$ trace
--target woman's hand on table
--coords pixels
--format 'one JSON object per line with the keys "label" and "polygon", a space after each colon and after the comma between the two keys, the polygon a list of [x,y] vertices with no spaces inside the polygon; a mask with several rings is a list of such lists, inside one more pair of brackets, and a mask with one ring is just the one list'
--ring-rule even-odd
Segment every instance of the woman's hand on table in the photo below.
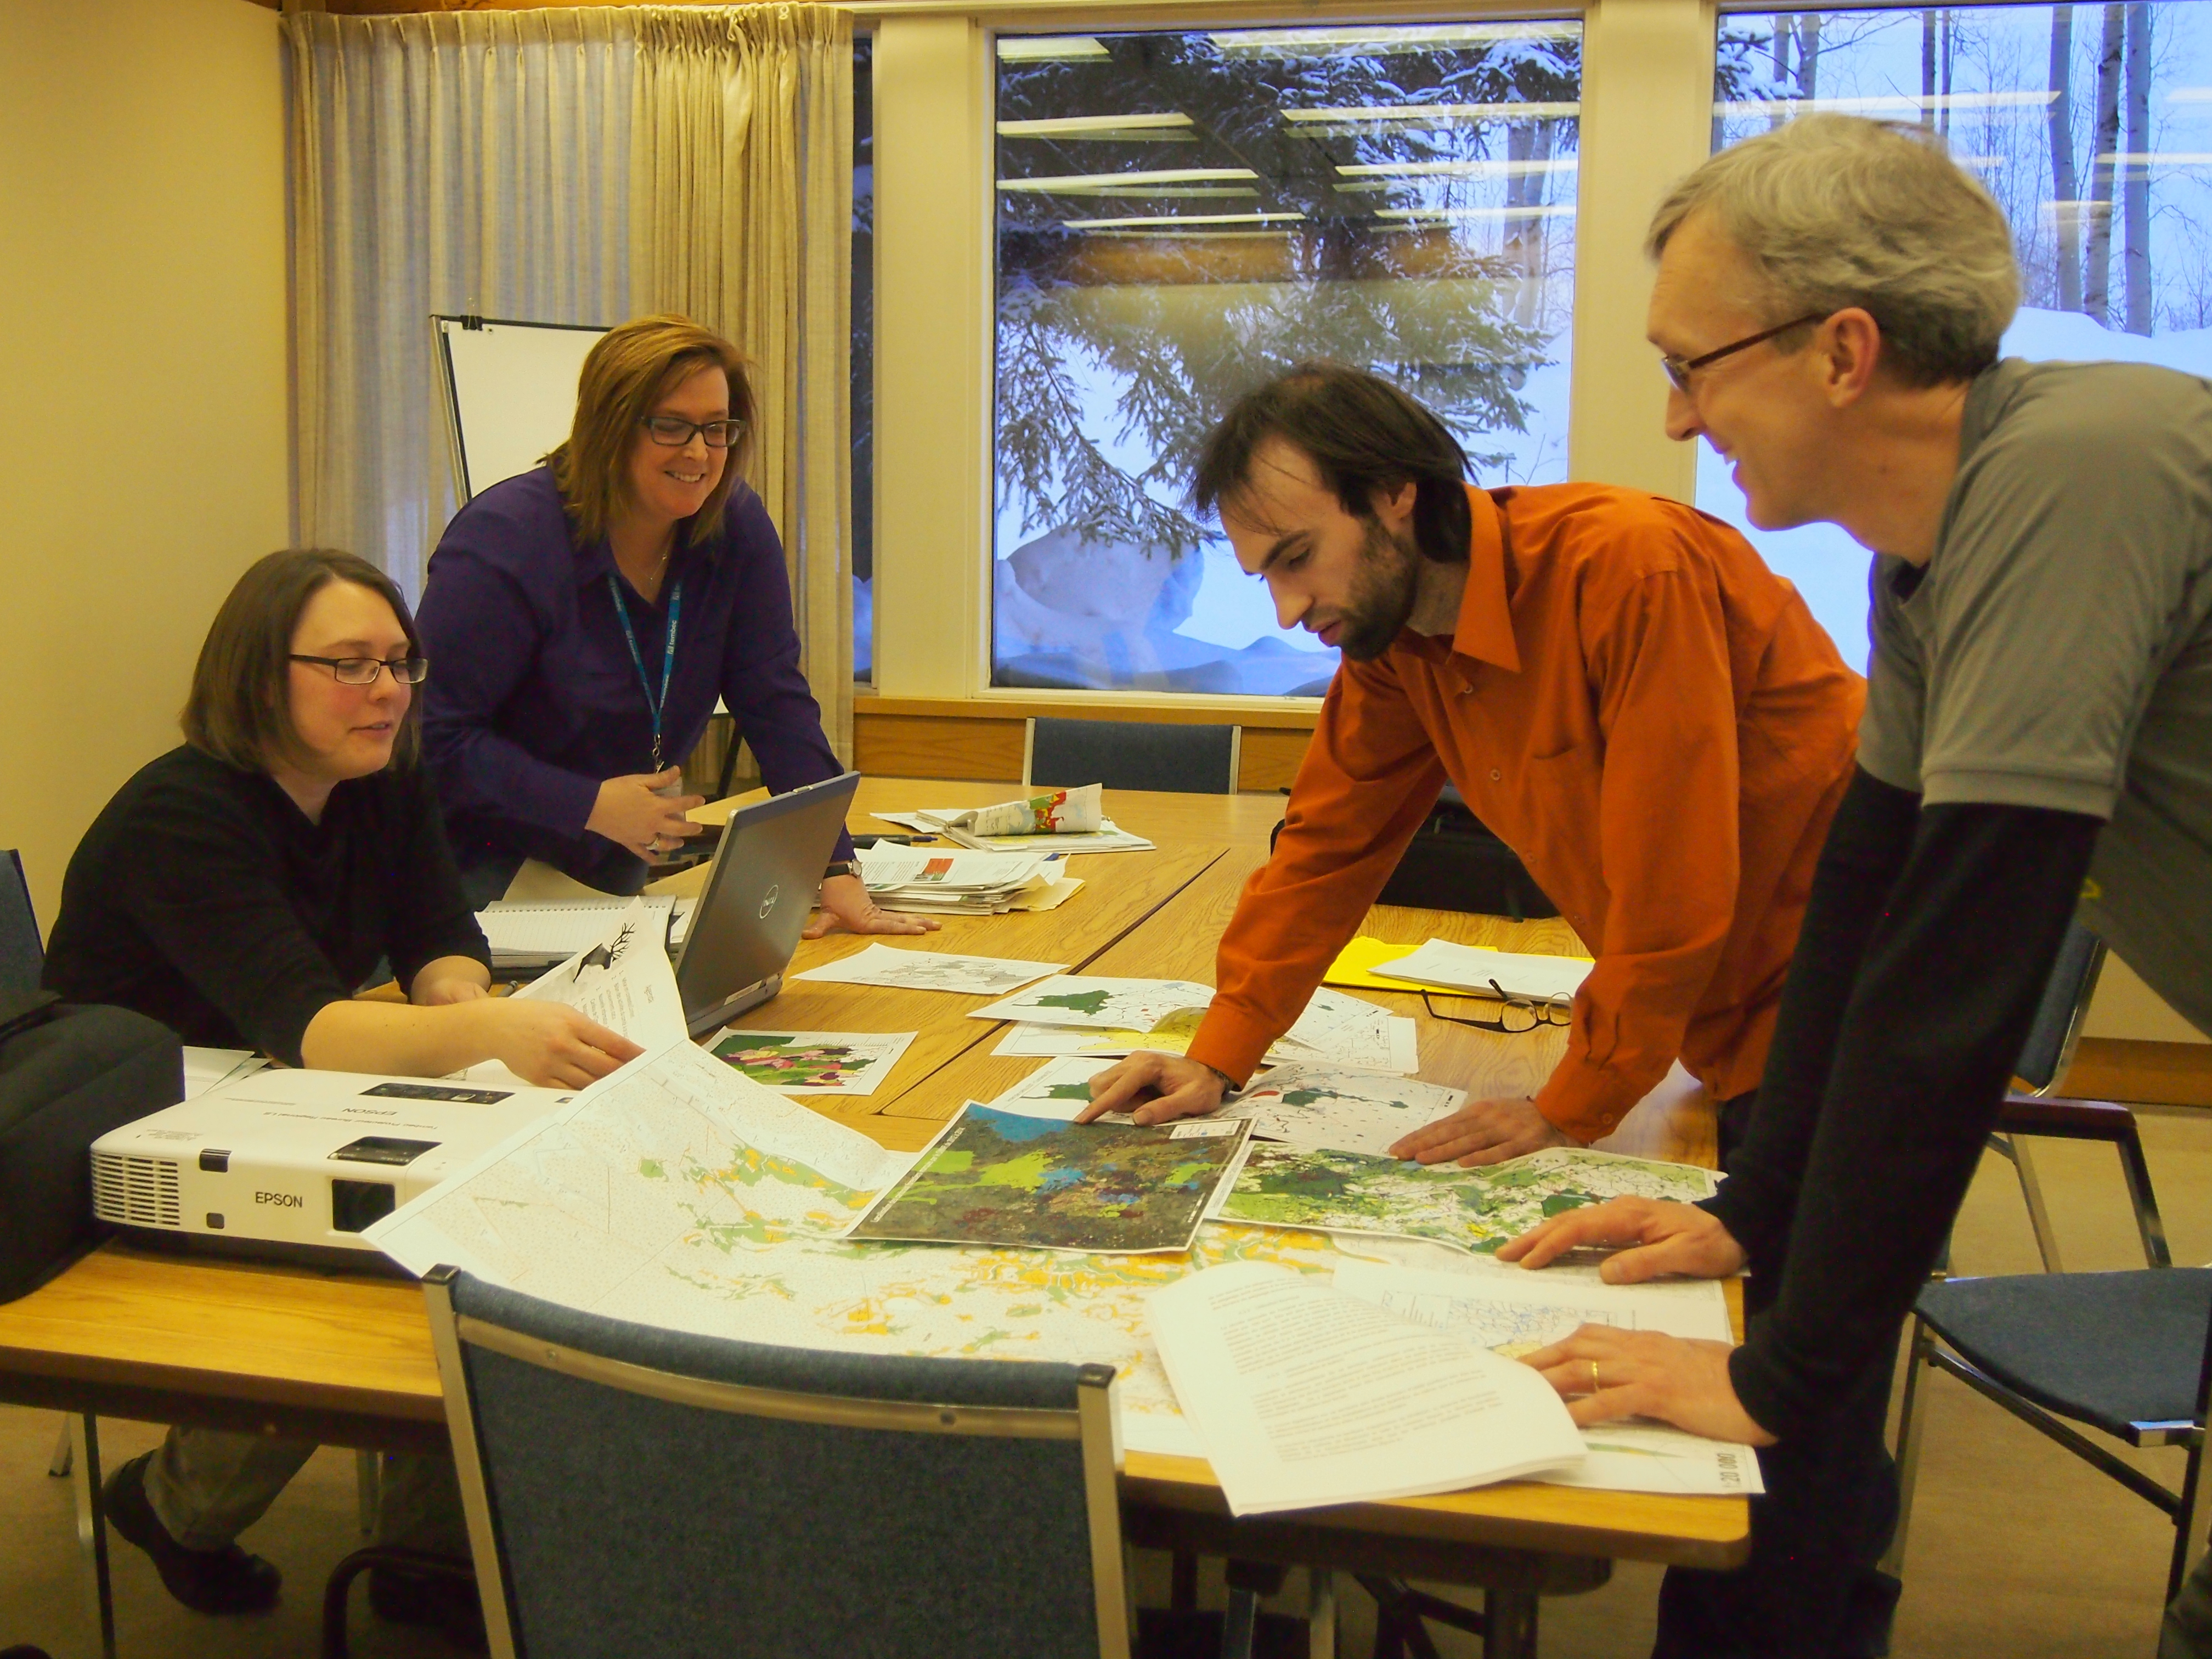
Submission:
{"label": "woman's hand on table", "polygon": [[940,922],[931,917],[884,911],[872,901],[861,878],[853,874],[827,877],[821,884],[820,908],[802,932],[802,939],[817,939],[835,930],[860,934],[918,935],[939,930]]}
{"label": "woman's hand on table", "polygon": [[640,1046],[567,1005],[529,998],[510,997],[483,1001],[473,1011],[483,1021],[493,1057],[535,1086],[573,1089],[584,1087],[643,1052]]}
{"label": "woman's hand on table", "polygon": [[1741,1444],[1772,1445],[1777,1439],[1745,1411],[1733,1388],[1727,1366],[1733,1345],[1585,1323],[1565,1340],[1525,1357],[1523,1363],[1538,1370],[1567,1401],[1569,1413],[1577,1425],[1586,1426],[1630,1416],[1662,1420],[1692,1433]]}
{"label": "woman's hand on table", "polygon": [[1091,1080],[1091,1102],[1076,1115],[1077,1123],[1088,1123],[1112,1111],[1129,1110],[1135,1123],[1150,1126],[1214,1111],[1230,1089],[1229,1079],[1210,1066],[1183,1056],[1142,1050],[1096,1074]]}
{"label": "woman's hand on table", "polygon": [[681,769],[672,767],[659,774],[620,775],[603,781],[585,829],[617,842],[647,861],[702,832],[703,826],[690,821],[686,814],[704,802],[704,796],[659,793],[672,787],[681,788]]}
{"label": "woman's hand on table", "polygon": [[1456,1158],[1462,1168],[1492,1164],[1546,1148],[1585,1145],[1545,1120],[1529,1097],[1470,1099],[1454,1112],[1405,1135],[1390,1147],[1390,1156],[1430,1165]]}
{"label": "woman's hand on table", "polygon": [[1713,1279],[1729,1277],[1743,1270],[1747,1255],[1719,1218],[1697,1206],[1631,1195],[1571,1210],[1549,1218],[1498,1248],[1496,1259],[1534,1269],[1543,1267],[1571,1249],[1581,1247],[1610,1248],[1618,1251],[1601,1265],[1601,1279],[1610,1284],[1635,1284],[1668,1274]]}

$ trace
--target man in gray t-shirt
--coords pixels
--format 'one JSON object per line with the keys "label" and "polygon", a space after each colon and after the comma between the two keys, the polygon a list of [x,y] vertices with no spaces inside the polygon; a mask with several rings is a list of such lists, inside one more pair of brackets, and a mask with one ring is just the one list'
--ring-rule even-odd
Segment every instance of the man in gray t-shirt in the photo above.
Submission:
{"label": "man in gray t-shirt", "polygon": [[2082,918],[2186,1018],[2212,1032],[2212,385],[2172,371],[2132,364],[2034,364],[2006,360],[1976,378],[1965,401],[1957,467],[1933,556],[1922,567],[1883,556],[1873,569],[1873,657],[1858,759],[1865,771],[1923,801],[2048,807],[2104,821],[2083,893]]}
{"label": "man in gray t-shirt", "polygon": [[[1706,440],[1729,465],[1759,526],[1836,522],[1874,553],[1874,647],[1857,772],[1832,823],[1799,937],[1751,1127],[1718,1195],[1700,1207],[1622,1200],[1556,1217],[1498,1253],[1537,1267],[1577,1243],[1629,1245],[1606,1265],[1612,1281],[1748,1270],[1747,1341],[1734,1349],[1590,1327],[1532,1357],[1584,1425],[1636,1413],[1761,1447],[1750,1561],[1735,1573],[1670,1571],[1662,1593],[1656,1659],[1749,1655],[1860,1659],[1882,1651],[1899,1585],[1878,1565],[1895,1527],[1897,1493],[1881,1432],[1900,1325],[1943,1245],[2076,910],[2179,1010],[2212,1030],[2212,386],[2151,367],[1998,362],[2020,290],[2009,229],[1990,196],[1923,131],[1814,114],[1711,157],[1662,204],[1650,240],[1659,263],[1647,327],[1670,379],[1669,435]],[[2193,1583],[2168,1614],[2168,1656],[2212,1651],[2193,1643]]]}

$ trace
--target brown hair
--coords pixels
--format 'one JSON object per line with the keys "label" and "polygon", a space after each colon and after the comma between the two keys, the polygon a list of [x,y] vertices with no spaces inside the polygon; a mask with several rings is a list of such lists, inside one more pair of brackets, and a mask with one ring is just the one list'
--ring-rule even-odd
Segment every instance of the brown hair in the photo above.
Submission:
{"label": "brown hair", "polygon": [[[385,573],[356,555],[325,549],[295,549],[270,553],[243,573],[216,616],[199,653],[180,724],[189,744],[240,770],[267,772],[272,763],[298,758],[301,746],[289,706],[290,656],[300,617],[313,595],[333,580],[347,581],[374,592],[388,604],[407,637],[410,654],[421,655],[421,641],[403,594]],[[417,753],[419,698],[411,702],[394,741],[393,764],[410,765]]]}
{"label": "brown hair", "polygon": [[744,357],[732,343],[680,314],[663,313],[633,319],[608,331],[589,352],[580,375],[577,402],[569,438],[545,458],[580,541],[592,543],[605,534],[615,510],[630,499],[628,465],[635,443],[647,441],[639,427],[660,400],[702,368],[720,366],[728,377],[731,418],[743,423],[738,441],[728,449],[721,477],[691,523],[690,544],[700,545],[719,534],[725,505],[743,470],[753,440],[756,410]]}
{"label": "brown hair", "polygon": [[1472,516],[1464,482],[1468,465],[1462,449],[1440,418],[1396,386],[1371,374],[1325,361],[1304,362],[1240,398],[1207,436],[1196,465],[1192,495],[1198,510],[1210,513],[1247,489],[1256,452],[1271,438],[1279,438],[1307,455],[1346,513],[1358,520],[1374,520],[1373,496],[1411,482],[1417,487],[1412,530],[1423,556],[1439,563],[1466,563],[1471,556]]}

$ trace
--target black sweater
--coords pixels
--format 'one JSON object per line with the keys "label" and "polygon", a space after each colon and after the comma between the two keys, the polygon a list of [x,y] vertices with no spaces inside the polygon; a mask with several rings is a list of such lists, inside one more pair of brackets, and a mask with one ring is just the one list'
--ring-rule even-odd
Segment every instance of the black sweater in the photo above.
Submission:
{"label": "black sweater", "polygon": [[312,823],[269,775],[238,770],[186,745],[141,769],[101,811],[71,859],[49,946],[44,983],[70,1000],[123,1006],[166,1023],[189,1045],[256,1048],[296,1066],[306,1028],[324,1006],[349,997],[383,960],[404,988],[428,962],[456,955],[489,963],[488,947],[465,901],[425,773],[390,769],[338,784],[319,823]]}
{"label": "black sweater", "polygon": [[2078,899],[2101,822],[2077,813],[2006,805],[1936,805],[1859,771],[1840,805],[1820,860],[1784,994],[1752,1129],[1717,1196],[1706,1202],[1747,1251],[1761,1308],[1729,1367],[1738,1399],[1760,1425],[1784,1437],[1817,1431],[1826,1408],[1867,1364],[1890,1364],[1898,1328],[1937,1256],[1983,1151]]}

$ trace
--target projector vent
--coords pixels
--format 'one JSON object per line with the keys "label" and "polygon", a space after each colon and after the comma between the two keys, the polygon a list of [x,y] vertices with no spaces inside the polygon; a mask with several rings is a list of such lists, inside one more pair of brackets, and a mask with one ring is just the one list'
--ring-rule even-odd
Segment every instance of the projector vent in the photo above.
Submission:
{"label": "projector vent", "polygon": [[169,1159],[97,1152],[93,1153],[94,1211],[100,1219],[113,1223],[175,1228],[181,1225],[179,1164]]}

